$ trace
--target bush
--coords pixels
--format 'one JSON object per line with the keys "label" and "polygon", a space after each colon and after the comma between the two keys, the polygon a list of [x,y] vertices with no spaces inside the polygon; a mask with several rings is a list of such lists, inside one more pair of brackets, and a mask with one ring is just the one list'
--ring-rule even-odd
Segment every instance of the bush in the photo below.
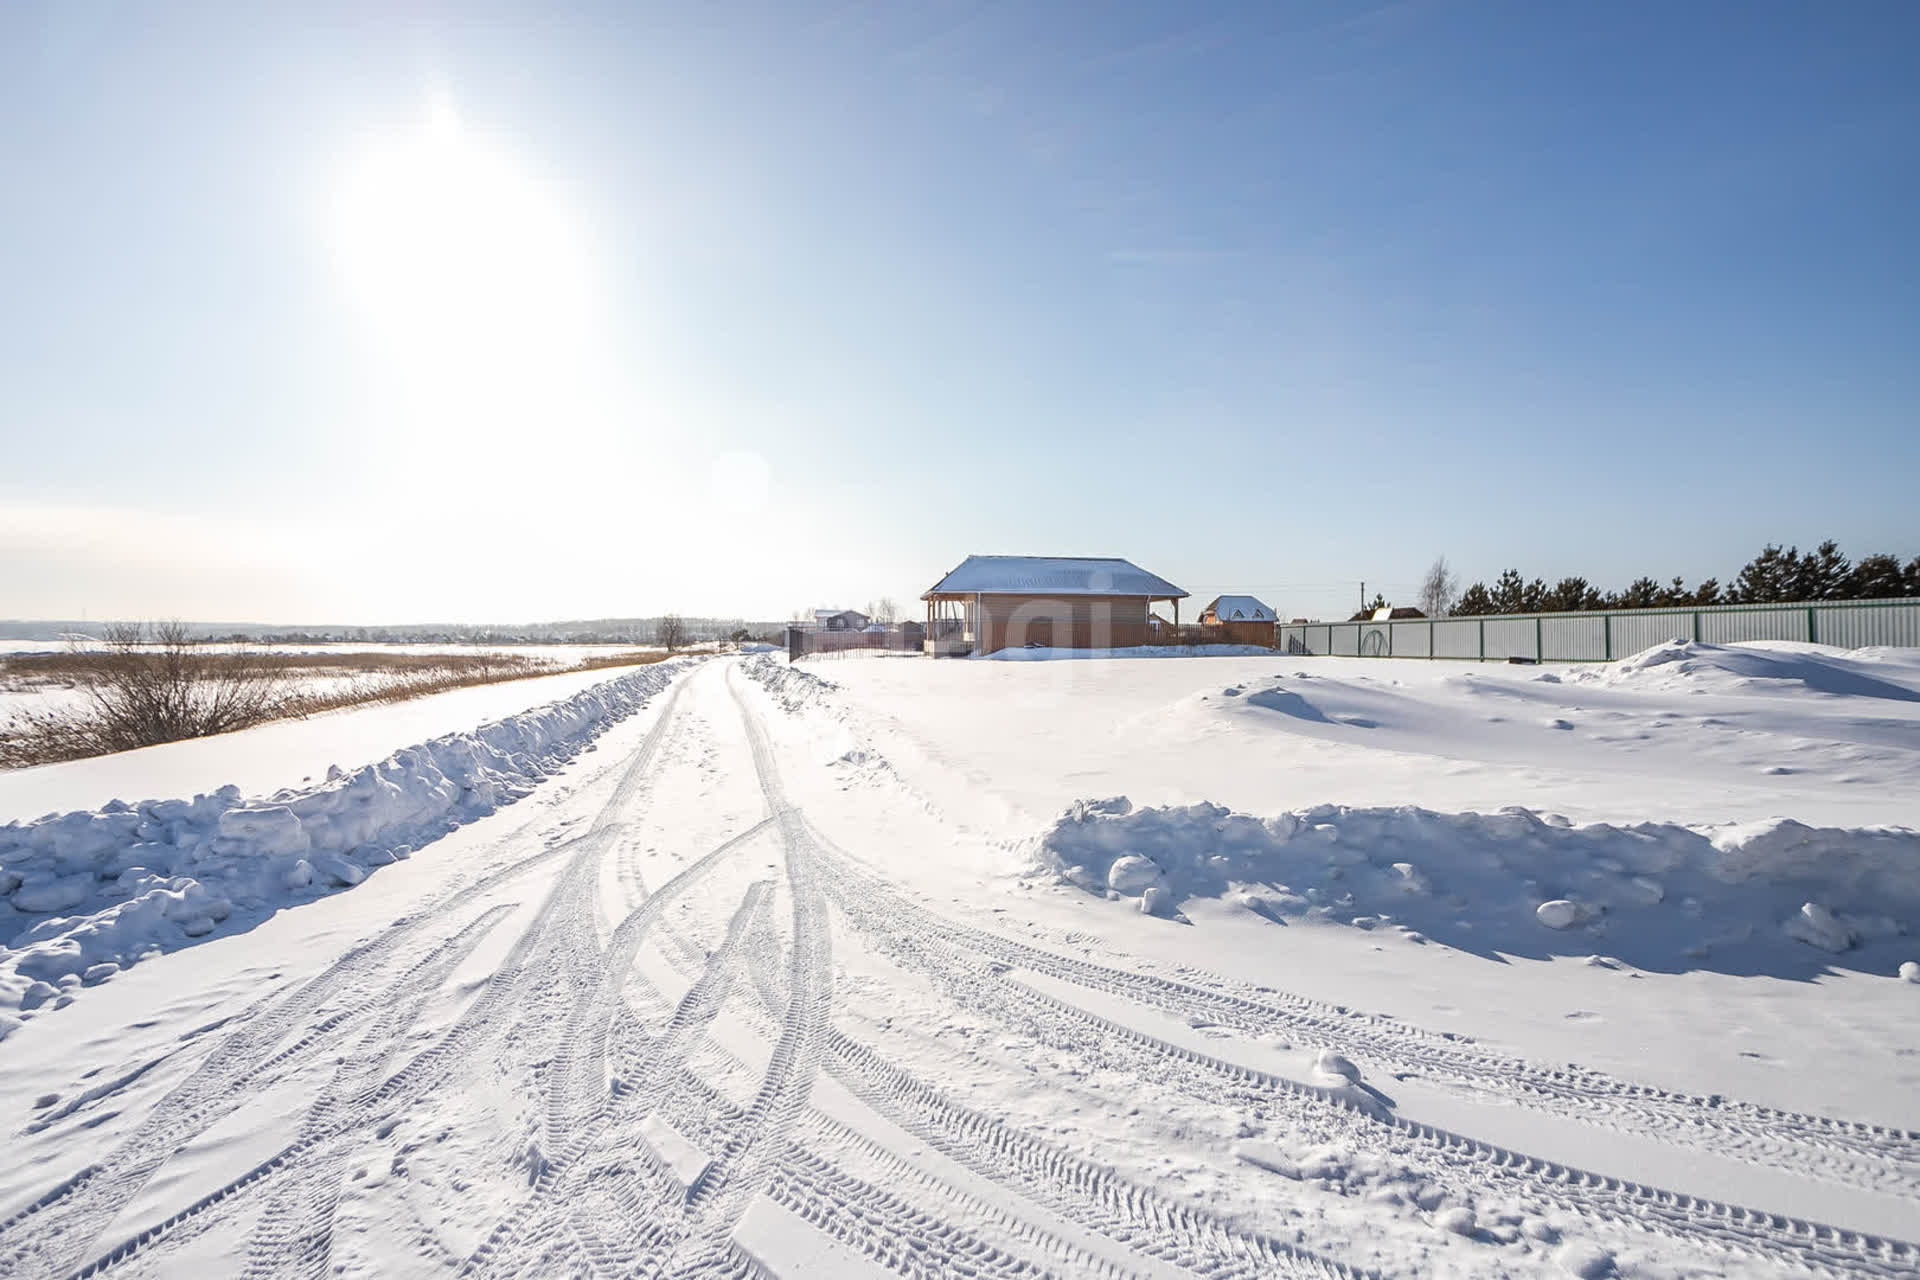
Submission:
{"label": "bush", "polygon": [[288,682],[266,655],[251,650],[216,648],[195,640],[181,622],[150,624],[117,624],[107,629],[104,653],[89,654],[70,668],[79,704],[17,714],[0,744],[0,766],[18,766],[89,757],[251,727],[281,715],[288,696]]}

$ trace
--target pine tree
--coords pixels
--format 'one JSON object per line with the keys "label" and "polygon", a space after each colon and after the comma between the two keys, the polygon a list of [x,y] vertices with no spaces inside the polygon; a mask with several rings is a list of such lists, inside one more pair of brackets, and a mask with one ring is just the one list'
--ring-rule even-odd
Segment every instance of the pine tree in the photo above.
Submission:
{"label": "pine tree", "polygon": [[1483,582],[1475,582],[1464,591],[1454,605],[1452,612],[1453,616],[1483,616],[1497,612],[1492,596]]}
{"label": "pine tree", "polygon": [[1801,600],[1826,600],[1843,598],[1852,567],[1845,555],[1841,553],[1836,543],[1830,539],[1823,542],[1812,552],[1802,557],[1794,583],[1795,598]]}
{"label": "pine tree", "polygon": [[1584,577],[1570,576],[1562,579],[1546,592],[1540,608],[1546,612],[1565,612],[1597,609],[1603,606],[1603,597]]}
{"label": "pine tree", "polygon": [[1611,601],[1612,607],[1623,609],[1641,609],[1658,607],[1663,601],[1663,588],[1651,577],[1643,576],[1632,582],[1626,589]]}
{"label": "pine tree", "polygon": [[1492,590],[1493,612],[1507,614],[1524,612],[1525,584],[1517,569],[1509,568],[1502,573]]}
{"label": "pine tree", "polygon": [[1860,599],[1898,598],[1908,594],[1902,569],[1897,557],[1886,554],[1872,554],[1864,557],[1853,566],[1846,585],[1848,599]]}
{"label": "pine tree", "polygon": [[1777,545],[1768,543],[1761,554],[1744,566],[1729,593],[1730,600],[1739,603],[1774,603],[1790,600],[1792,587],[1798,575],[1800,557],[1797,548],[1783,549]]}

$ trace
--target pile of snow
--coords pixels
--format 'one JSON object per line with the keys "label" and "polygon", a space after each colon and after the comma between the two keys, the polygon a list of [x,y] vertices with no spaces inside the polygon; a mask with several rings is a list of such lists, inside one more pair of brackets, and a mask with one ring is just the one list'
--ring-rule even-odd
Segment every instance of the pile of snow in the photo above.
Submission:
{"label": "pile of snow", "polygon": [[1276,650],[1261,646],[1237,644],[1205,644],[1201,645],[1154,645],[1108,648],[1104,649],[1039,647],[1009,648],[978,656],[982,660],[1007,661],[1042,661],[1068,659],[1135,659],[1201,657],[1273,657]]}
{"label": "pile of snow", "polygon": [[763,685],[786,712],[792,713],[815,701],[825,692],[837,687],[834,682],[806,668],[768,657],[758,657],[744,663],[743,668],[750,678]]}
{"label": "pile of snow", "polygon": [[[324,784],[249,800],[233,785],[191,798],[108,803],[97,810],[56,814],[0,827],[0,923],[11,917],[26,926],[0,949],[0,1008],[33,1009],[76,985],[100,982],[127,965],[212,933],[231,918],[236,929],[282,906],[358,884],[374,869],[407,857],[422,844],[520,798],[610,726],[640,708],[680,673],[680,663],[642,668],[545,706],[407,748],[349,774],[332,767]],[[9,1015],[0,1014],[0,1036],[11,1026]]]}
{"label": "pile of snow", "polygon": [[1851,951],[1864,967],[1894,973],[1908,945],[1894,941],[1920,928],[1920,833],[1906,827],[1814,828],[1786,819],[1701,829],[1673,824],[1584,825],[1514,806],[1495,814],[1436,812],[1416,807],[1356,808],[1328,805],[1262,819],[1210,804],[1136,810],[1124,797],[1077,803],[1043,836],[1040,861],[1067,882],[1116,899],[1136,899],[1146,914],[1170,915],[1191,898],[1226,899],[1269,918],[1306,917],[1401,933],[1482,952],[1582,954],[1603,951],[1649,969],[1733,966],[1804,970]]}
{"label": "pile of snow", "polygon": [[1727,646],[1677,640],[1657,645],[1613,663],[1578,669],[1566,676],[1571,682],[1665,690],[1705,689],[1759,691],[1798,688],[1821,694],[1920,701],[1920,653],[1880,649],[1846,650],[1793,642],[1757,642]]}

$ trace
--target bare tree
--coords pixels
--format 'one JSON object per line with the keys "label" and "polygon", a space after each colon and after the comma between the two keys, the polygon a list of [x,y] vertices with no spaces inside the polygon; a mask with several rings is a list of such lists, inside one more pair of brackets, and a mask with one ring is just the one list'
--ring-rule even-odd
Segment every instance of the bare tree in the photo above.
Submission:
{"label": "bare tree", "polygon": [[1445,617],[1452,609],[1457,598],[1458,580],[1448,565],[1445,555],[1437,557],[1423,579],[1419,594],[1420,607],[1428,617]]}
{"label": "bare tree", "polygon": [[655,639],[657,644],[663,647],[670,653],[687,645],[690,637],[683,619],[678,614],[668,614],[661,617],[655,629]]}
{"label": "bare tree", "polygon": [[865,613],[875,622],[891,625],[898,620],[899,607],[896,601],[890,597],[883,596],[869,603]]}
{"label": "bare tree", "polygon": [[276,718],[290,708],[286,678],[262,651],[214,647],[196,640],[183,623],[175,621],[148,625],[114,624],[105,630],[105,652],[88,655],[76,678],[78,705],[21,713],[10,726],[8,753],[12,763],[35,763],[88,757],[242,729]]}

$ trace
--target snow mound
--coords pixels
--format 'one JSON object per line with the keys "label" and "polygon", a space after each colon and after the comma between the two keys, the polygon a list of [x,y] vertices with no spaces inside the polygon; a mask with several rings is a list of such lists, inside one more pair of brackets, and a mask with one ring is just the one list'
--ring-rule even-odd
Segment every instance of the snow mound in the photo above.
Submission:
{"label": "snow mound", "polygon": [[1376,930],[1398,928],[1409,941],[1436,940],[1481,952],[1587,955],[1600,951],[1648,969],[1697,968],[1711,955],[1727,966],[1803,973],[1847,952],[1878,973],[1898,967],[1899,938],[1920,928],[1920,833],[1908,828],[1814,828],[1786,819],[1721,827],[1576,825],[1515,806],[1494,814],[1436,812],[1415,807],[1355,808],[1328,805],[1263,819],[1210,804],[1137,810],[1123,797],[1076,803],[1043,835],[1037,857],[1065,882],[1107,896],[1161,895],[1152,914],[1167,915],[1189,899],[1220,899],[1276,921],[1304,917]]}
{"label": "snow mound", "polygon": [[19,931],[0,950],[0,1009],[17,1007],[37,985],[93,983],[139,960],[211,934],[230,919],[240,928],[282,907],[362,882],[371,870],[408,857],[420,845],[518,799],[612,725],[640,708],[679,674],[680,664],[662,663],[607,681],[569,697],[477,728],[408,747],[348,774],[335,767],[321,785],[249,800],[233,785],[189,799],[111,801],[97,810],[70,812],[0,826],[0,931],[10,917]]}
{"label": "snow mound", "polygon": [[748,676],[763,686],[785,711],[793,713],[816,701],[826,692],[837,687],[834,682],[808,669],[766,656],[753,656],[743,664],[743,669]]}
{"label": "snow mound", "polygon": [[1846,651],[1822,646],[1768,642],[1722,645],[1677,640],[1657,645],[1619,661],[1572,672],[1565,678],[1575,682],[1657,689],[1704,689],[1762,691],[1798,686],[1815,693],[1920,702],[1920,664],[1889,660],[1881,650]]}
{"label": "snow mound", "polygon": [[1011,648],[976,656],[980,660],[1003,661],[1040,661],[1074,659],[1144,659],[1190,657],[1273,657],[1276,650],[1261,646],[1234,644],[1208,644],[1204,645],[1180,645],[1136,646],[1101,649],[1054,647]]}

